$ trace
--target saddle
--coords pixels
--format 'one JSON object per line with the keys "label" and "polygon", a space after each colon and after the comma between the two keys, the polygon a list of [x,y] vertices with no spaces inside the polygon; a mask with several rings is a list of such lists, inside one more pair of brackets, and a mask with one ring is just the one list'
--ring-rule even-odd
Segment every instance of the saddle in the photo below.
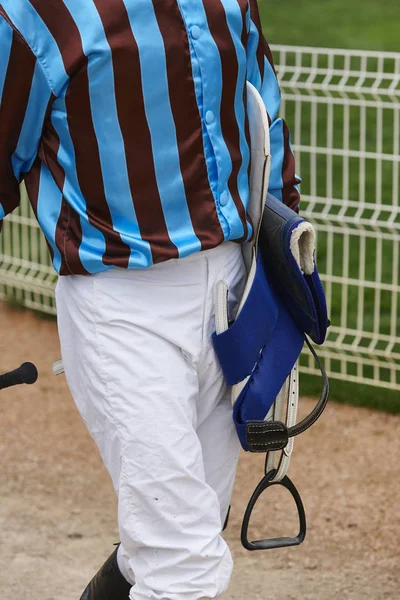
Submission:
{"label": "saddle", "polygon": [[[268,188],[271,162],[268,118],[262,99],[256,89],[248,81],[247,92],[251,147],[250,197],[248,212],[254,227],[253,239],[241,245],[247,272],[245,289],[234,322],[228,323],[227,299],[229,292],[225,281],[218,281],[216,288],[216,330],[213,336],[213,343],[228,385],[232,386],[233,417],[239,439],[244,451],[266,453],[265,473],[249,501],[242,524],[241,539],[243,546],[250,551],[298,545],[305,539],[306,521],[304,507],[297,489],[287,475],[295,436],[309,428],[321,415],[327,403],[329,392],[329,382],[323,366],[309,340],[319,344],[324,342],[329,324],[324,291],[315,263],[315,231],[313,226],[270,194]],[[248,528],[251,514],[260,495],[272,485],[282,485],[289,490],[297,506],[300,527],[298,536],[248,541]],[[298,401],[298,359],[305,342],[308,346],[321,370],[322,392],[316,406],[306,418],[296,425]]]}

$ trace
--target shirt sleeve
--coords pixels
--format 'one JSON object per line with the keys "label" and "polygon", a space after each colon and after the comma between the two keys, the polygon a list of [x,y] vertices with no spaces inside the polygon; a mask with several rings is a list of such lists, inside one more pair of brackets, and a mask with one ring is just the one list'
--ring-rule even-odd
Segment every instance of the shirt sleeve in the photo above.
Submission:
{"label": "shirt sleeve", "polygon": [[31,167],[37,155],[44,122],[51,97],[51,91],[41,65],[29,47],[5,16],[0,6],[0,231],[3,218],[15,209],[20,203],[20,196],[19,185]]}
{"label": "shirt sleeve", "polygon": [[271,150],[272,160],[269,192],[294,210],[298,210],[300,199],[298,184],[302,182],[295,172],[295,162],[291,142],[290,132],[284,120],[278,117],[280,105],[280,91],[270,49],[263,35],[262,30],[257,0],[250,0],[250,24],[247,53],[248,69],[247,79],[256,87],[262,98],[267,111],[270,124]]}

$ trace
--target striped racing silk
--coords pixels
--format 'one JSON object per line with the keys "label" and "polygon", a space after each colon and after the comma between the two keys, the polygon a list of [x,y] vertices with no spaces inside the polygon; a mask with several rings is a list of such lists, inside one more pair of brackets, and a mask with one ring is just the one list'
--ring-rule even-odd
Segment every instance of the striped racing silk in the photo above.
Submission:
{"label": "striped racing silk", "polygon": [[20,204],[20,183],[24,179],[31,205],[47,240],[55,270],[61,275],[94,273],[111,268],[144,268],[169,259],[182,257],[217,246],[227,240],[242,242],[252,238],[252,223],[248,215],[250,155],[246,99],[246,80],[250,81],[262,95],[270,123],[272,166],[269,192],[296,211],[300,199],[289,130],[279,115],[280,94],[270,50],[262,34],[257,0],[4,0],[0,2],[0,221]]}

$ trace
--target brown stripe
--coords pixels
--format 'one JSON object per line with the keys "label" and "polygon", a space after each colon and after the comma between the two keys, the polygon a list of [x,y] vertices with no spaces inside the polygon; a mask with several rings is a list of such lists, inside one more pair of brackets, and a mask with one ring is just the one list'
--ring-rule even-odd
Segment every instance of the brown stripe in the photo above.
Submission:
{"label": "brown stripe", "polygon": [[[39,194],[40,184],[41,169],[42,165],[40,158],[37,156],[29,172],[25,177],[24,180],[28,196],[34,213],[37,219],[37,211]],[[51,256],[51,260],[54,261],[54,253],[53,249],[51,245],[45,236],[45,240]]]}
{"label": "brown stripe", "polygon": [[176,0],[165,0],[161,2],[153,0],[153,4],[160,31],[164,41],[168,79],[170,104],[175,124],[182,176],[189,210],[194,230],[202,245],[202,249],[212,248],[223,242],[224,237],[217,213],[214,198],[210,187],[204,153],[201,120],[197,103],[192,73],[190,49],[186,28]]}
{"label": "brown stripe", "polygon": [[261,80],[263,80],[264,74],[264,58],[266,57],[276,75],[272,53],[268,44],[267,43],[263,34],[261,21],[259,11],[257,0],[250,0],[250,14],[251,18],[255,25],[258,31],[259,35],[259,41],[256,54],[261,77]]}
{"label": "brown stripe", "polygon": [[[247,51],[248,36],[247,25],[247,18],[249,14],[249,8],[248,1],[244,0],[245,4],[241,9],[242,19],[242,29],[241,40],[242,44],[246,51]],[[239,4],[240,6],[240,2],[239,0]]]}
{"label": "brown stripe", "polygon": [[282,178],[283,184],[282,195],[283,203],[285,204],[297,212],[300,201],[300,195],[294,186],[300,184],[300,179],[296,177],[295,168],[295,160],[290,144],[290,132],[284,120],[283,123],[284,151],[284,158],[282,168]]}
{"label": "brown stripe", "polygon": [[[247,103],[247,88],[245,84],[243,91],[243,103],[245,111],[245,123],[244,127],[246,140],[249,150],[251,149],[251,143],[249,122],[248,118]],[[241,40],[243,47],[247,50],[248,37],[247,26],[247,18],[249,9],[247,4],[247,9],[242,11],[242,33]],[[254,234],[254,226],[251,217],[247,212],[247,219],[248,223],[250,223],[252,231],[251,240]],[[251,160],[251,151],[250,153],[248,169],[248,180],[250,184]]]}
{"label": "brown stripe", "polygon": [[12,157],[16,149],[22,127],[29,98],[36,61],[35,57],[28,47],[21,39],[18,33],[14,31],[6,76],[3,89],[2,99],[0,107],[0,201],[6,213],[10,212],[19,205],[20,194],[19,189],[19,183],[15,177],[12,164]]}
{"label": "brown stripe", "polygon": [[127,268],[129,263],[130,249],[128,245],[123,242],[119,233],[114,230],[111,216],[105,193],[98,144],[93,124],[90,101],[88,69],[88,60],[84,53],[80,34],[75,22],[63,2],[58,2],[56,11],[51,3],[38,0],[29,0],[52,34],[60,50],[66,71],[71,78],[66,97],[67,116],[69,128],[75,151],[75,161],[78,178],[81,190],[86,202],[86,210],[89,222],[104,234],[106,249],[103,259],[103,264]]}
{"label": "brown stripe", "polygon": [[37,211],[39,194],[40,182],[40,176],[42,163],[38,155],[25,179],[25,184],[29,199],[32,206],[33,212],[37,218]]}
{"label": "brown stripe", "polygon": [[[82,263],[78,252],[82,242],[82,232],[79,215],[67,202],[63,195],[60,213],[57,223],[55,234],[55,243],[60,252],[62,258],[62,262],[60,268],[60,275],[79,274],[88,274]],[[52,123],[48,119],[42,141],[40,151],[40,155],[51,173],[60,191],[63,191],[65,180],[65,171],[58,161],[58,153],[60,145],[60,139]]]}
{"label": "brown stripe", "polygon": [[169,237],[157,184],[150,131],[147,122],[141,79],[141,73],[138,47],[132,31],[127,11],[122,0],[114,0],[113,10],[110,10],[109,0],[93,0],[101,18],[112,54],[116,100],[119,122],[124,141],[130,187],[142,239],[149,242],[151,249],[154,263],[178,257],[178,250]]}
{"label": "brown stripe", "polygon": [[[250,128],[249,125],[247,106],[247,88],[245,84],[243,91],[243,103],[245,111],[245,135],[248,147],[251,148]],[[243,13],[243,20],[241,41],[244,48],[247,50],[248,37],[246,23],[246,19],[247,11]],[[248,170],[249,181],[250,181],[251,161],[251,151],[250,154],[250,158]]]}
{"label": "brown stripe", "polygon": [[82,241],[82,231],[79,214],[69,205],[63,195],[59,219],[57,225],[55,238],[57,246],[61,252],[62,262],[60,269],[60,275],[66,275],[75,274],[84,275],[89,274],[80,260],[79,251]]}
{"label": "brown stripe", "polygon": [[[26,175],[24,179],[28,197],[30,201],[35,216],[38,217],[38,207],[40,183],[41,171],[43,159],[42,160],[41,151],[42,140],[41,138],[38,154],[30,170]],[[51,94],[44,121],[44,130],[48,121],[51,111],[52,104],[55,99],[55,95]],[[45,238],[51,256],[51,260],[54,261],[54,252],[52,247],[46,237]]]}
{"label": "brown stripe", "polygon": [[[37,156],[29,172],[26,176],[24,180],[25,185],[27,192],[34,214],[37,219],[37,211],[40,185],[41,163],[39,156]],[[53,251],[49,244],[48,245],[51,254],[52,261],[54,256]]]}
{"label": "brown stripe", "polygon": [[261,77],[261,80],[263,80],[264,74],[264,41],[258,5],[257,0],[250,0],[250,15],[251,19],[255,25],[259,34],[259,39],[256,54],[259,69]]}
{"label": "brown stripe", "polygon": [[209,28],[219,50],[221,60],[223,85],[221,103],[221,123],[222,133],[230,154],[232,163],[232,171],[228,181],[228,186],[244,228],[244,235],[238,241],[243,241],[247,239],[248,229],[244,205],[240,197],[238,187],[238,176],[242,163],[242,157],[240,149],[240,134],[235,112],[235,98],[238,73],[238,65],[236,52],[227,22],[224,8],[221,0],[203,0],[204,5],[207,16]]}
{"label": "brown stripe", "polygon": [[[82,274],[82,269],[84,274],[87,274],[79,258],[79,248],[82,241],[82,233],[80,229],[80,234],[76,244],[68,243],[68,249],[67,246],[67,234],[70,228],[70,216],[69,212],[70,208],[63,195],[62,199],[61,208],[55,231],[55,243],[61,255],[62,261],[60,267],[60,275]],[[79,216],[77,221],[79,224]],[[77,267],[77,262],[79,266]]]}

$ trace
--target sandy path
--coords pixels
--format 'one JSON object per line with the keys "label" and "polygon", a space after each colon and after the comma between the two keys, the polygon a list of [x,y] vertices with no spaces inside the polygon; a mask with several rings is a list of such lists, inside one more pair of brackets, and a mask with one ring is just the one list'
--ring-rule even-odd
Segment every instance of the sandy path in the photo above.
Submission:
{"label": "sandy path", "polygon": [[[0,303],[0,373],[10,369],[26,360],[34,360],[40,369],[40,381],[34,386],[2,391],[0,406],[0,485],[1,493],[0,516],[0,600],[78,600],[85,585],[112,549],[112,543],[118,540],[114,492],[94,445],[76,411],[63,376],[56,378],[51,374],[51,362],[60,356],[55,323],[40,320],[29,312],[15,312]],[[400,478],[400,417],[375,413],[369,410],[336,405],[331,403],[320,423],[298,440],[290,474],[302,493],[307,512],[309,532],[305,543],[298,548],[259,553],[248,553],[240,546],[239,537],[241,518],[250,493],[262,474],[260,457],[244,455],[241,461],[233,501],[232,516],[226,535],[235,556],[236,566],[231,587],[224,600],[299,600],[358,599],[363,600],[400,599]],[[264,506],[256,515],[257,536],[260,532],[292,534],[297,525],[283,491],[273,490]],[[311,400],[303,399],[302,410],[310,410]],[[281,530],[274,527],[280,520]]]}

